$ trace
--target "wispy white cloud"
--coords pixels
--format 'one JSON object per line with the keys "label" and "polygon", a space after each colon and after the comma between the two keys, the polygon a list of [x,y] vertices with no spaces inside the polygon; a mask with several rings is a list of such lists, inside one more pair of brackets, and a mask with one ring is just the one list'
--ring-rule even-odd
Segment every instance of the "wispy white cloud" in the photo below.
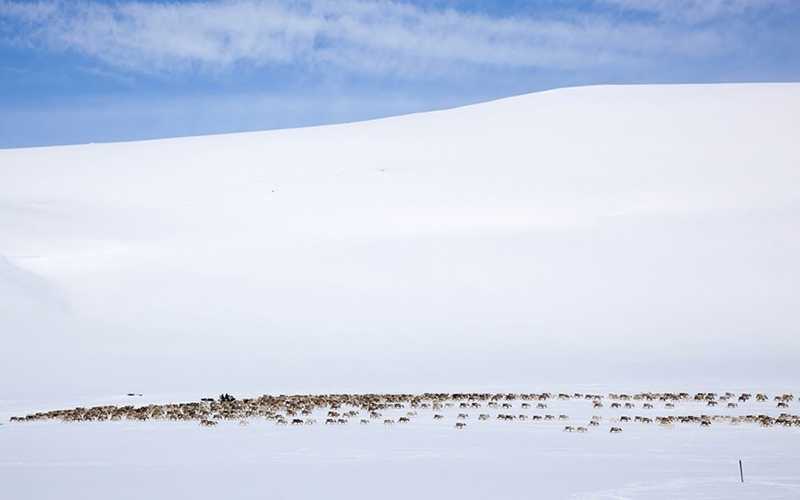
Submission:
{"label": "wispy white cloud", "polygon": [[228,71],[233,68],[291,64],[313,68],[331,66],[360,73],[403,74],[437,71],[447,67],[484,65],[507,68],[540,68],[566,70],[632,64],[660,55],[692,56],[712,53],[730,45],[732,34],[712,27],[697,29],[689,25],[696,21],[741,14],[744,10],[786,4],[780,0],[764,0],[758,3],[741,0],[678,0],[672,1],[598,0],[598,4],[611,5],[623,10],[656,13],[662,20],[683,17],[683,22],[624,21],[608,13],[577,11],[568,17],[544,13],[537,17],[495,17],[485,14],[426,8],[385,0],[239,0],[206,2],[168,3],[118,2],[110,4],[81,0],[70,2],[55,0],[28,2],[0,0],[0,34],[4,43],[78,53],[119,68],[151,74],[176,73],[198,70],[211,73]]}
{"label": "wispy white cloud", "polygon": [[779,8],[784,9],[791,8],[793,2],[789,0],[598,0],[599,3],[616,6],[628,10],[643,12],[656,15],[663,21],[696,24],[732,16],[740,16],[750,12]]}

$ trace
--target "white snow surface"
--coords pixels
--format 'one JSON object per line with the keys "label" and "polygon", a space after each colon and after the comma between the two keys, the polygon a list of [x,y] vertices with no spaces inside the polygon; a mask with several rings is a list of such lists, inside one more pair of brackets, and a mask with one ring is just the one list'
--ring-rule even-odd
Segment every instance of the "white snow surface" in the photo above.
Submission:
{"label": "white snow surface", "polygon": [[[131,391],[156,401],[187,401],[227,391],[239,395],[350,392],[601,390],[632,391],[797,391],[800,348],[800,84],[760,84],[585,87],[544,92],[446,111],[324,127],[153,141],[0,151],[0,419],[0,498],[175,498],[430,498],[480,498],[505,492],[515,498],[796,498],[800,496],[798,434],[795,429],[714,428],[575,435],[498,423],[454,432],[451,423],[396,427],[274,429],[263,425],[201,429],[194,423],[6,423],[10,415],[111,401]],[[752,482],[738,483],[738,458],[751,466]]]}
{"label": "white snow surface", "polygon": [[[407,424],[398,422],[409,408],[382,411],[381,418],[361,426],[357,417],[345,425],[325,425],[326,407],[313,412],[317,424],[276,426],[275,422],[256,417],[243,427],[236,421],[220,420],[217,426],[203,429],[196,421],[43,422],[6,424],[0,430],[0,484],[5,498],[70,499],[101,498],[387,498],[392,499],[479,498],[608,499],[796,499],[800,493],[798,428],[767,427],[716,420],[708,427],[677,423],[670,429],[651,423],[614,422],[624,415],[648,416],[778,414],[773,401],[740,403],[737,409],[708,409],[704,403],[678,402],[673,410],[656,401],[652,410],[637,402],[634,409],[612,409],[607,398],[603,409],[594,409],[588,400],[548,401],[546,409],[523,409],[517,400],[512,409],[492,410],[484,403],[480,409],[418,409]],[[143,406],[154,399],[134,397],[90,403]],[[566,426],[586,426],[597,414],[601,423],[584,433],[564,432]],[[496,414],[528,415],[528,420],[498,421]],[[800,402],[792,401],[789,411],[796,415]],[[477,419],[483,411],[492,416],[487,422]],[[534,421],[531,417],[550,415],[555,419]],[[623,426],[620,434],[609,433],[611,426]],[[384,417],[398,421],[391,426],[381,424]],[[466,429],[454,430],[455,421],[466,423]],[[434,420],[432,414],[440,413],[444,419]],[[468,418],[456,419],[462,411]]]}

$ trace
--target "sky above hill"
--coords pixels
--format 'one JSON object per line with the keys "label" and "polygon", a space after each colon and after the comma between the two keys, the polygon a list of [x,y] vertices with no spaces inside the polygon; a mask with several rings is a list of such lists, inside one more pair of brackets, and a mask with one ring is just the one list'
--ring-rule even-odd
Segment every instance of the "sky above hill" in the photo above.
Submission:
{"label": "sky above hill", "polygon": [[800,81],[800,3],[793,0],[545,0],[490,2],[467,0],[402,1],[344,0],[118,1],[0,0],[0,148],[133,140],[281,128],[345,122],[445,108],[553,88],[596,84]]}

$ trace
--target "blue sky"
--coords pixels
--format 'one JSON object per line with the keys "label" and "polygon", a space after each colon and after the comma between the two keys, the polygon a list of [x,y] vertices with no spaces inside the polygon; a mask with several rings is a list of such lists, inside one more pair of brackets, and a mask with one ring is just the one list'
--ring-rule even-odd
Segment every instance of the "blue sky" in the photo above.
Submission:
{"label": "blue sky", "polygon": [[96,1],[80,0],[0,0],[0,148],[148,139],[337,123],[450,107],[559,87],[615,83],[678,83],[800,81],[800,2],[793,0],[519,0],[491,2],[471,0],[400,1],[364,0]]}

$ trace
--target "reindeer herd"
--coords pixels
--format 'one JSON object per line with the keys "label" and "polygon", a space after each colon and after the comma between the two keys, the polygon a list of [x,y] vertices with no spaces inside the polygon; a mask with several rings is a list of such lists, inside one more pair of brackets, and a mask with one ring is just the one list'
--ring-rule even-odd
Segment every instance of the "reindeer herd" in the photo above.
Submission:
{"label": "reindeer herd", "polygon": [[11,417],[10,422],[31,422],[53,420],[65,422],[144,421],[197,421],[203,427],[216,427],[220,421],[239,421],[239,425],[246,426],[252,421],[263,420],[279,426],[305,426],[317,424],[317,417],[327,426],[341,426],[357,419],[360,425],[367,425],[376,420],[386,426],[413,425],[414,421],[428,419],[438,422],[453,419],[455,429],[466,429],[477,411],[476,423],[491,420],[506,422],[551,422],[551,427],[565,421],[580,420],[566,413],[550,412],[548,405],[561,409],[569,407],[584,415],[582,425],[572,423],[559,427],[563,432],[583,434],[603,426],[604,416],[595,414],[588,418],[588,413],[604,413],[608,420],[608,433],[619,434],[623,432],[623,424],[638,425],[654,424],[664,429],[686,424],[707,427],[719,424],[794,427],[800,426],[800,416],[786,412],[796,400],[791,393],[769,397],[765,394],[701,393],[676,393],[596,394],[543,392],[539,393],[464,393],[384,394],[272,395],[238,400],[226,393],[218,398],[203,398],[200,402],[119,406],[111,405],[77,408],[34,413],[21,417]]}

